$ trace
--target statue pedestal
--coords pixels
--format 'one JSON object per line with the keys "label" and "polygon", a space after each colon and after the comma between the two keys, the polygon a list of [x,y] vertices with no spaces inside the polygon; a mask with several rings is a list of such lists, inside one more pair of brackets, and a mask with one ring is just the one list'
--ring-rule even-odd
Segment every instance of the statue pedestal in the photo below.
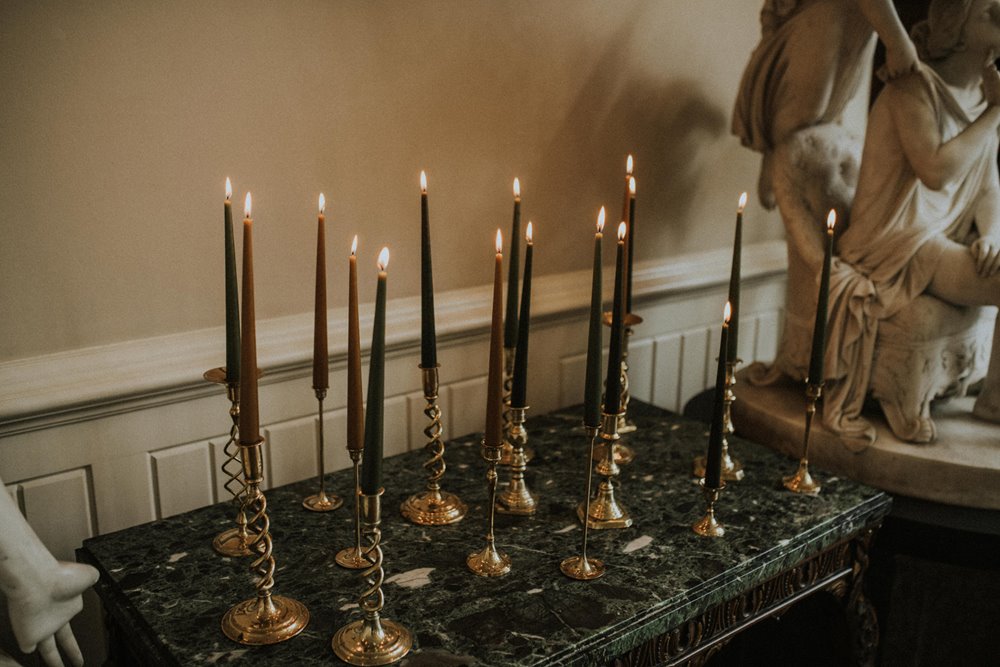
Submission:
{"label": "statue pedestal", "polygon": [[[881,415],[865,415],[877,427],[877,441],[863,452],[853,453],[817,419],[812,423],[809,460],[821,483],[831,472],[893,493],[952,505],[1000,511],[1000,425],[979,420],[971,415],[973,398],[949,399],[931,407],[938,437],[934,443],[919,445],[900,441],[892,434]],[[805,401],[804,386],[790,380],[766,387],[750,385],[745,377],[740,377],[736,385],[733,419],[737,434],[798,459],[802,452]],[[794,461],[789,461],[789,473],[794,469]],[[822,400],[817,413],[822,414]]]}

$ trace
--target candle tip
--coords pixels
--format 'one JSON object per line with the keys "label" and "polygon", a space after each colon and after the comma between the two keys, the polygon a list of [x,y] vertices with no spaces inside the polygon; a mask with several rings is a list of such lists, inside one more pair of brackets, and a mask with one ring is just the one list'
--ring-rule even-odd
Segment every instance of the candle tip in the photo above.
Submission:
{"label": "candle tip", "polygon": [[246,195],[245,202],[244,211],[245,217],[249,219],[251,217],[252,207],[252,202],[251,193],[248,191]]}
{"label": "candle tip", "polygon": [[747,196],[748,198],[747,192],[742,192],[739,198],[738,207],[738,212],[741,213],[744,211],[745,206],[747,202]]}
{"label": "candle tip", "polygon": [[604,206],[602,206],[599,212],[597,222],[597,232],[602,234],[605,224],[606,215]]}
{"label": "candle tip", "polygon": [[828,215],[827,220],[827,229],[832,231],[836,223],[836,211],[833,209],[831,209]]}
{"label": "candle tip", "polygon": [[353,238],[351,249],[351,254],[352,256],[356,256],[357,249],[358,245],[358,237],[356,234]]}
{"label": "candle tip", "polygon": [[727,324],[730,322],[732,309],[730,301],[727,301],[724,308],[724,323]]}
{"label": "candle tip", "polygon": [[634,177],[629,177],[629,189],[630,195],[634,197],[636,193],[636,181]]}
{"label": "candle tip", "polygon": [[232,196],[232,187],[230,177],[226,177],[225,187],[226,201],[231,200]]}
{"label": "candle tip", "polygon": [[513,191],[515,199],[519,199],[521,194],[520,188],[520,184],[519,179],[515,176],[513,183]]}
{"label": "candle tip", "polygon": [[528,244],[533,244],[533,222],[529,221],[526,228],[526,232],[525,236]]}
{"label": "candle tip", "polygon": [[325,208],[325,203],[326,203],[324,194],[320,192],[318,200],[319,215],[323,215]]}
{"label": "candle tip", "polygon": [[379,255],[378,260],[378,265],[379,271],[385,271],[389,260],[389,251],[388,247],[383,247]]}
{"label": "candle tip", "polygon": [[625,222],[621,221],[619,226],[617,235],[620,242],[624,240],[626,236],[626,230],[627,226]]}
{"label": "candle tip", "polygon": [[427,189],[427,179],[425,171],[421,170],[420,175],[420,183],[421,193],[426,195]]}
{"label": "candle tip", "polygon": [[633,165],[634,167],[633,156],[628,153],[626,163],[626,175],[631,176],[633,172]]}
{"label": "candle tip", "polygon": [[502,239],[502,234],[500,229],[498,227],[496,237],[496,250],[497,254],[502,253],[502,246],[503,248]]}

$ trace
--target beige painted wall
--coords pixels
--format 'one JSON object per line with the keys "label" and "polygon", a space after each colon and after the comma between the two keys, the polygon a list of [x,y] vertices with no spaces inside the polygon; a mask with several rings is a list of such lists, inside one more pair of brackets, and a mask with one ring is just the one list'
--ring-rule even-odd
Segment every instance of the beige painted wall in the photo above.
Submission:
{"label": "beige painted wall", "polygon": [[[232,176],[240,203],[247,188],[254,194],[258,318],[273,318],[311,309],[316,197],[321,189],[328,199],[331,308],[345,303],[342,264],[352,233],[360,232],[364,267],[385,242],[392,247],[390,296],[415,295],[419,276],[418,172],[429,171],[437,288],[446,290],[490,281],[492,229],[509,227],[511,181],[516,174],[523,182],[525,215],[537,222],[537,271],[555,273],[586,267],[594,215],[601,202],[620,208],[624,155],[631,150],[637,158],[639,259],[662,258],[729,244],[736,196],[756,184],[757,158],[729,135],[729,113],[743,66],[757,39],[759,2],[719,0],[480,2],[0,2],[0,361],[222,325],[222,201],[224,177]],[[780,221],[751,207],[746,242],[780,238]],[[373,280],[362,280],[362,301],[373,298]]]}

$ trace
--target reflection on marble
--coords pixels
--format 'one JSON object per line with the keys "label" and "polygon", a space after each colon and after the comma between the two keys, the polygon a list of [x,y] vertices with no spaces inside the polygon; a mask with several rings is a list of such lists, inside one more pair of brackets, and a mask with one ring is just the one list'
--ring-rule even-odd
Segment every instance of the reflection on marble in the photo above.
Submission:
{"label": "reflection on marble", "polygon": [[[789,459],[737,438],[733,440],[748,474],[744,481],[727,486],[718,513],[728,532],[723,540],[700,539],[689,527],[703,509],[701,495],[689,474],[692,456],[703,452],[707,439],[706,427],[633,400],[630,411],[639,428],[627,441],[638,453],[634,464],[622,468],[621,493],[636,520],[632,529],[591,532],[589,553],[608,564],[608,573],[599,581],[581,582],[565,578],[557,568],[562,558],[579,552],[580,531],[575,529],[574,514],[584,482],[587,442],[576,410],[532,418],[527,422],[536,457],[527,473],[532,487],[546,489],[534,517],[496,516],[498,544],[513,558],[513,570],[506,578],[480,578],[469,573],[464,563],[467,553],[481,546],[486,492],[476,433],[449,443],[449,487],[470,505],[469,515],[459,524],[437,527],[416,526],[387,510],[383,522],[386,575],[386,616],[404,624],[415,633],[415,648],[404,665],[569,665],[602,663],[678,625],[715,604],[757,584],[886,515],[891,500],[885,494],[844,479],[825,477],[823,495],[813,499],[780,491],[774,482],[793,464]],[[354,604],[363,586],[358,574],[336,567],[333,556],[353,536],[350,512],[316,514],[303,511],[299,500],[315,479],[268,491],[277,565],[276,592],[296,598],[309,607],[313,620],[301,635],[283,644],[246,650],[229,643],[218,627],[225,609],[254,590],[244,561],[219,556],[211,549],[211,538],[231,520],[230,506],[224,503],[86,541],[79,555],[102,570],[98,588],[111,614],[152,663],[289,665],[338,664],[328,645],[334,631],[360,614]],[[396,507],[422,482],[422,451],[386,459],[384,508]],[[351,471],[329,474],[328,489],[349,495]]]}

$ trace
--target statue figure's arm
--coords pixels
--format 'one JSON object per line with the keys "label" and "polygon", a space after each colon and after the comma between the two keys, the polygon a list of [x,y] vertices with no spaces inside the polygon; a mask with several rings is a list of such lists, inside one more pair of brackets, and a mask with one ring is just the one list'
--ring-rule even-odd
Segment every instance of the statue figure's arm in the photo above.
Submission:
{"label": "statue figure's arm", "polygon": [[891,0],[854,0],[859,8],[886,46],[886,66],[889,80],[916,71],[919,63],[917,52],[898,16]]}
{"label": "statue figure's arm", "polygon": [[952,139],[942,141],[929,92],[922,78],[915,76],[904,77],[886,88],[883,94],[888,96],[886,101],[897,136],[907,160],[917,176],[927,187],[938,190],[946,183],[967,171],[980,156],[984,146],[991,145],[1000,124],[1000,75],[991,63],[983,71],[983,89],[988,107],[979,117]]}

